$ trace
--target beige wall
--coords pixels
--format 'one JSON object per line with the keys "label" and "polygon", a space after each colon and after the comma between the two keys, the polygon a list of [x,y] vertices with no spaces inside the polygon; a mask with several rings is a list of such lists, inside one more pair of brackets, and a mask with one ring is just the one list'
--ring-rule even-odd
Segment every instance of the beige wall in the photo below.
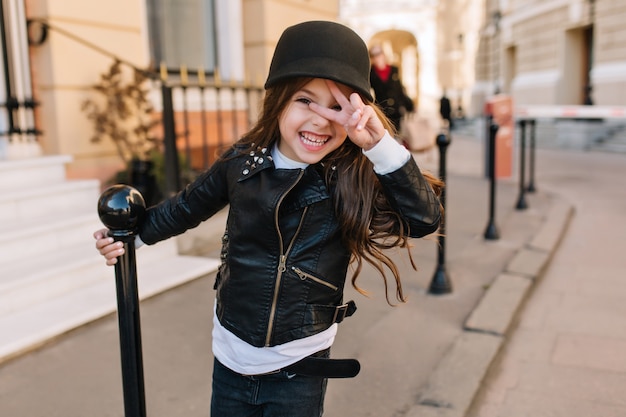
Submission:
{"label": "beige wall", "polygon": [[521,73],[546,70],[557,67],[559,58],[558,49],[559,39],[563,30],[567,10],[565,6],[512,24],[512,36],[516,47],[518,51],[518,71]]}
{"label": "beige wall", "polygon": [[[486,44],[481,44],[479,33],[485,18],[485,0],[439,0],[437,7],[437,47],[438,65],[437,72],[441,90],[445,89],[455,108],[460,104],[466,114],[471,106],[470,102],[472,89],[475,83],[477,70],[483,73],[491,71],[491,66],[497,61],[489,55],[492,50],[489,37]],[[482,59],[476,59],[479,54]],[[438,97],[435,105],[438,107]]]}
{"label": "beige wall", "polygon": [[[90,140],[92,129],[80,107],[82,102],[88,97],[89,86],[98,81],[99,75],[113,62],[111,58],[56,30],[50,30],[46,43],[31,47],[33,81],[36,97],[41,103],[38,113],[38,124],[43,133],[41,141],[45,154],[72,154],[75,160],[68,168],[68,176],[73,177],[95,177],[101,179],[107,178],[118,168],[121,163],[110,143],[103,146],[91,144]],[[26,2],[28,18],[45,18],[50,25],[79,38],[138,66],[145,66],[147,57],[142,0],[30,0]]]}
{"label": "beige wall", "polygon": [[592,72],[592,82],[594,87],[593,96],[597,104],[610,105],[626,105],[626,24],[626,0],[596,0],[596,18],[597,24],[595,44],[595,60]]}
{"label": "beige wall", "polygon": [[496,25],[493,16],[494,11],[498,9],[498,0],[484,0],[482,5],[482,11],[480,18],[479,30],[477,32],[478,41],[475,53],[475,59],[474,63],[475,73],[475,80],[471,87],[471,99],[470,104],[466,110],[470,117],[477,116],[482,114],[486,98],[494,93],[499,79],[501,34],[499,25]]}
{"label": "beige wall", "polygon": [[[560,6],[542,13],[514,21],[509,29],[511,42],[506,42],[510,45],[514,45],[516,53],[516,66],[508,93],[513,94],[517,104],[556,104],[564,101],[559,95],[563,72],[559,70],[563,52],[563,39],[567,22],[568,6]],[[582,85],[577,89],[582,92]],[[503,77],[504,73],[497,76]]]}
{"label": "beige wall", "polygon": [[244,58],[247,72],[253,81],[263,83],[267,75],[275,45],[284,29],[296,23],[311,20],[327,20],[336,21],[339,13],[339,0],[320,0],[304,2],[300,0],[243,0]]}
{"label": "beige wall", "polygon": [[595,14],[598,25],[596,35],[596,61],[599,63],[606,63],[626,60],[626,24],[624,24],[626,17],[626,2],[623,0],[596,0],[596,7]]}

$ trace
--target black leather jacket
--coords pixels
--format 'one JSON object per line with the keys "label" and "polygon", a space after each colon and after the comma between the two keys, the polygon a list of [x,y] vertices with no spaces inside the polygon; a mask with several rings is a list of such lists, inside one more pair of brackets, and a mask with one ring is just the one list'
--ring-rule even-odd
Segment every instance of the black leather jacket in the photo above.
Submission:
{"label": "black leather jacket", "polygon": [[[270,155],[263,150],[220,161],[177,195],[148,210],[140,231],[140,237],[146,244],[152,244],[196,226],[230,203],[229,212],[222,250],[222,262],[216,278],[218,319],[224,327],[253,346],[272,346],[316,334],[355,311],[354,303],[343,304],[343,291],[350,255],[342,240],[330,193],[321,174],[320,165],[312,165],[303,170],[275,169]],[[410,228],[412,237],[420,237],[436,231],[440,218],[439,201],[423,177],[414,161],[411,157],[406,164],[396,171],[379,177],[392,207],[399,212]]]}

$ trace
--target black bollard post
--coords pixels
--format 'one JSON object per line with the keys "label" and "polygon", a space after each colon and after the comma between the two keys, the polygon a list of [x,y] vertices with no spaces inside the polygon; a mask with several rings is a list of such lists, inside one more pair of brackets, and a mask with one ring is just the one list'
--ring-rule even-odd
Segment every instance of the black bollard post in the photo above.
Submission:
{"label": "black bollard post", "polygon": [[528,206],[525,197],[525,164],[526,142],[526,120],[519,120],[520,130],[520,159],[519,166],[520,164],[519,193],[518,200],[516,204],[516,210],[522,210],[528,208]]}
{"label": "black bollard post", "polygon": [[[445,217],[439,228],[438,244],[438,265],[430,284],[428,293],[437,295],[446,294],[452,292],[452,286],[446,270],[445,259]],[[436,141],[439,148],[440,157],[439,158],[439,176],[445,184],[446,178],[446,150],[451,141],[450,134],[439,133]],[[444,209],[444,217],[445,215],[446,195],[446,187],[444,187],[440,196],[440,201]]]}
{"label": "black bollard post", "polygon": [[124,242],[125,254],[119,257],[115,267],[121,359],[125,417],[145,417],[146,413],[139,307],[134,239],[139,225],[145,213],[145,203],[141,194],[135,189],[126,185],[116,185],[109,188],[102,193],[98,202],[98,213],[102,222],[109,230],[109,235],[117,241]]}
{"label": "black bollard post", "polygon": [[526,190],[531,193],[536,192],[535,181],[535,167],[536,133],[536,119],[531,119],[533,120],[529,120],[530,130],[530,150],[529,171],[530,177],[528,186]]}
{"label": "black bollard post", "polygon": [[181,189],[179,159],[176,143],[176,137],[175,114],[173,105],[172,88],[162,83],[161,87],[163,104],[162,114],[163,122],[163,133],[165,182],[165,196],[168,197],[174,194]]}
{"label": "black bollard post", "polygon": [[499,233],[498,228],[495,222],[495,211],[496,189],[496,170],[495,166],[496,158],[496,137],[499,126],[493,122],[492,116],[488,116],[487,120],[488,128],[489,153],[488,170],[490,180],[489,211],[489,217],[488,224],[484,233],[484,238],[490,240],[495,240],[499,239]]}

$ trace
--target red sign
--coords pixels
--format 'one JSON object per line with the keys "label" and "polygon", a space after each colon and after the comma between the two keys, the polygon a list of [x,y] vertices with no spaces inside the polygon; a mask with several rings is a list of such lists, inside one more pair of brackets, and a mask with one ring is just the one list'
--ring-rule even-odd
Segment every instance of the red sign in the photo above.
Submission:
{"label": "red sign", "polygon": [[485,115],[492,115],[494,121],[499,127],[496,135],[495,168],[495,174],[496,178],[510,178],[512,175],[512,169],[514,138],[514,128],[513,101],[511,97],[507,95],[500,94],[489,98],[485,105]]}

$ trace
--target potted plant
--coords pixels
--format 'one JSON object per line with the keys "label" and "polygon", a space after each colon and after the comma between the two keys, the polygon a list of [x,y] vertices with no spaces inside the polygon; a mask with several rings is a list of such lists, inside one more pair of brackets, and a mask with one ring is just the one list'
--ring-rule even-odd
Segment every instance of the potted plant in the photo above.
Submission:
{"label": "potted plant", "polygon": [[90,140],[94,143],[100,143],[106,140],[112,141],[118,154],[125,164],[125,169],[118,173],[112,182],[128,184],[138,189],[142,194],[148,205],[158,201],[161,197],[154,170],[155,161],[162,160],[161,139],[155,136],[155,128],[160,122],[149,99],[149,77],[147,73],[136,68],[132,68],[132,78],[123,72],[122,61],[116,60],[105,73],[101,74],[99,82],[91,88],[97,95],[82,102],[82,110],[93,124],[94,132]]}

